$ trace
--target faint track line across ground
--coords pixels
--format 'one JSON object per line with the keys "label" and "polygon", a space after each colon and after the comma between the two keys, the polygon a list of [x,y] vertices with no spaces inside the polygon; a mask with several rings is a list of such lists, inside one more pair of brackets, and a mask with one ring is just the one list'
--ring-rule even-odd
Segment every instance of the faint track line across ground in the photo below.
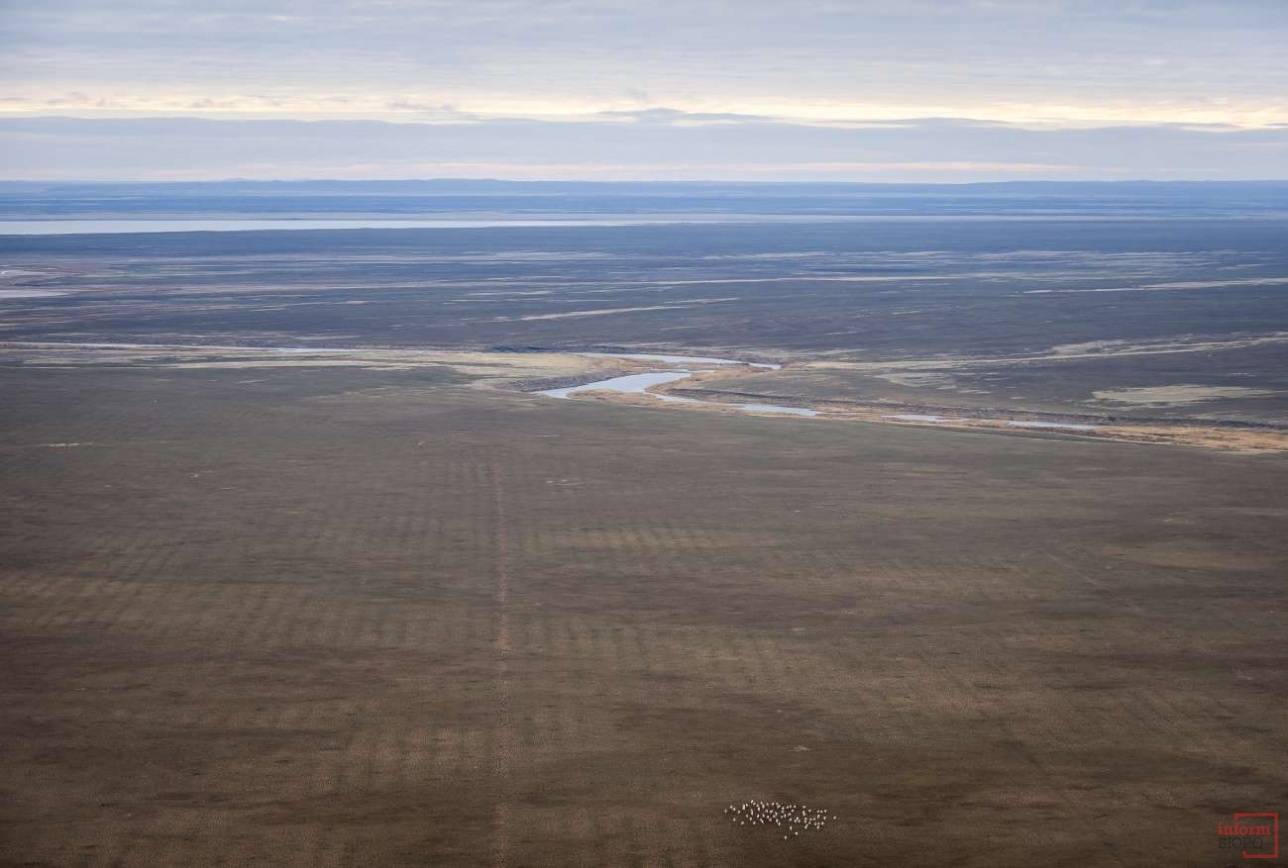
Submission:
{"label": "faint track line across ground", "polygon": [[509,863],[509,821],[510,778],[513,755],[511,692],[509,665],[511,646],[509,615],[510,571],[506,515],[501,468],[494,458],[488,465],[495,533],[494,548],[494,569],[496,580],[497,627],[495,640],[497,709],[494,773],[497,784],[497,798],[493,818],[494,835],[493,864],[499,868],[506,868]]}

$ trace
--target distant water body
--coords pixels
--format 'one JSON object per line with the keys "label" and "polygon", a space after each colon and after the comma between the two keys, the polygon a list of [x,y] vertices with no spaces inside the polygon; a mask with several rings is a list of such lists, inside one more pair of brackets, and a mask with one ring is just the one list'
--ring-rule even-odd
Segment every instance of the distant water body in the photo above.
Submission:
{"label": "distant water body", "polygon": [[[500,218],[460,219],[108,219],[31,220],[27,221],[0,220],[0,235],[148,234],[153,233],[264,231],[381,229],[449,229],[549,227],[560,228],[628,226],[698,222],[726,222],[724,217],[665,217],[624,217],[549,219]],[[728,222],[742,222],[747,218],[731,217]]]}
{"label": "distant water body", "polygon": [[550,217],[451,217],[412,219],[360,218],[287,218],[265,219],[229,218],[0,220],[0,236],[152,234],[156,233],[325,230],[397,229],[569,228],[652,226],[692,224],[742,224],[872,222],[997,222],[1054,220],[1071,221],[1131,221],[1144,218],[1132,216],[1099,216],[1036,214],[1011,215],[941,214],[838,214],[661,213],[657,214]]}

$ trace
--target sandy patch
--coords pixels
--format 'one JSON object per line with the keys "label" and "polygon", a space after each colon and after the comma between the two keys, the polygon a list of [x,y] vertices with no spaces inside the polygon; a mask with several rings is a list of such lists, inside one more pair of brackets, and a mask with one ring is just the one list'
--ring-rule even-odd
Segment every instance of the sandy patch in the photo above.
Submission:
{"label": "sandy patch", "polygon": [[407,370],[416,366],[390,364],[358,359],[302,359],[296,360],[262,359],[235,361],[179,362],[164,365],[169,368],[186,369],[235,369],[250,368],[349,367],[370,368],[378,370]]}
{"label": "sandy patch", "polygon": [[258,348],[219,346],[36,342],[0,342],[0,358],[41,366],[141,365],[164,368],[259,369],[284,368],[364,368],[376,371],[403,371],[421,367],[448,367],[460,373],[481,378],[481,382],[575,376],[602,367],[602,363],[573,354],[561,353],[514,353],[388,349],[311,348],[303,347]]}
{"label": "sandy patch", "polygon": [[896,385],[912,387],[951,388],[955,385],[955,378],[948,374],[928,372],[929,373],[894,373],[878,374],[874,377]]}
{"label": "sandy patch", "polygon": [[1168,406],[1182,406],[1215,400],[1241,398],[1256,398],[1272,396],[1275,391],[1231,386],[1207,386],[1199,384],[1176,384],[1154,387],[1139,387],[1114,390],[1103,390],[1092,392],[1097,401],[1126,405],[1163,407]]}

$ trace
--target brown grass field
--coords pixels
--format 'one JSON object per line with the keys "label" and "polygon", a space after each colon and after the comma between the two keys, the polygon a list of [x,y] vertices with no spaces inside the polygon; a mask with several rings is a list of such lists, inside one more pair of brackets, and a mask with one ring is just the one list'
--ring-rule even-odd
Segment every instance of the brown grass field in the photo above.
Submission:
{"label": "brown grass field", "polygon": [[[696,413],[544,398],[482,387],[450,367],[155,368],[127,364],[0,368],[0,642],[0,863],[18,866],[887,866],[1225,866],[1238,860],[1218,847],[1216,826],[1232,813],[1288,808],[1287,631],[1288,457],[1059,437]],[[837,820],[785,841],[779,829],[732,826],[723,809],[754,798],[826,808]]]}

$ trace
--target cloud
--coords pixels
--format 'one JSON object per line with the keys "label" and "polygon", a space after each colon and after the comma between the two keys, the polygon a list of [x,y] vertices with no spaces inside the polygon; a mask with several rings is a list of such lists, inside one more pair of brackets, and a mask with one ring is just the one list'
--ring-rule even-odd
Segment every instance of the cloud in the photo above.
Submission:
{"label": "cloud", "polygon": [[47,0],[7,4],[1,19],[0,157],[12,177],[314,176],[330,173],[377,178],[482,171],[512,178],[583,171],[589,176],[922,179],[1033,177],[1288,178],[1284,139],[1288,124],[1288,4],[1280,0],[901,0],[649,0],[202,0]]}
{"label": "cloud", "polygon": [[75,90],[88,97],[81,106],[61,102],[64,111],[151,113],[186,111],[290,117],[364,117],[396,121],[442,105],[471,116],[545,118],[673,107],[691,116],[754,115],[824,124],[938,116],[1038,125],[1221,124],[1250,127],[1288,123],[1288,65],[1282,62],[1288,38],[1288,4],[1278,0],[1123,0],[1113,3],[1078,0],[797,0],[651,0],[309,0],[205,0],[199,5],[173,0],[49,0],[7,4],[0,26],[0,51],[11,93],[27,94],[29,114]]}

